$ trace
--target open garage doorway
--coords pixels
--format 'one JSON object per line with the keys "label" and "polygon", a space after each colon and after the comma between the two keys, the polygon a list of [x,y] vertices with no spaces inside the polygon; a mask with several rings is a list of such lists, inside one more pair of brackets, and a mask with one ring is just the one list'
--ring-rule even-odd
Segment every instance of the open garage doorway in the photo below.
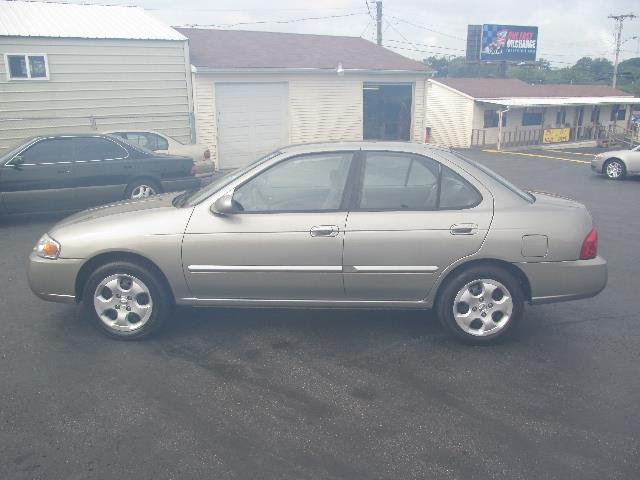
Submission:
{"label": "open garage doorway", "polygon": [[413,96],[413,84],[405,84],[371,83],[365,82],[363,86],[363,139],[368,140],[390,140],[409,141],[410,137]]}

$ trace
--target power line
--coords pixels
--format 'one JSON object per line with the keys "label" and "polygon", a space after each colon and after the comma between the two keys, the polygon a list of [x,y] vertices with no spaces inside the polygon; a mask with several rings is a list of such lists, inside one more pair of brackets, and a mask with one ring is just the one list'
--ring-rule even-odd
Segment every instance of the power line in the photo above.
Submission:
{"label": "power line", "polygon": [[358,37],[363,38],[363,36],[371,24],[372,23],[370,19]]}
{"label": "power line", "polygon": [[410,43],[411,43],[390,21],[386,20],[388,27],[392,28],[405,42]]}
{"label": "power line", "polygon": [[220,28],[226,28],[247,25],[272,24],[285,24],[292,23],[315,20],[320,20],[342,18],[362,15],[366,15],[366,12],[356,12],[347,14],[312,17],[308,17],[284,20],[268,20],[245,22],[239,22],[227,24],[191,24],[183,25],[183,27],[197,27]]}
{"label": "power line", "polygon": [[412,22],[403,19],[399,17],[393,16],[389,16],[392,18],[398,20],[398,21],[412,26],[418,28],[426,30],[436,34],[452,38],[466,42],[466,39],[456,36],[445,33],[432,29],[426,27],[422,25],[416,24]]}
{"label": "power line", "polygon": [[407,41],[406,42],[390,39],[388,39],[387,42],[406,44],[414,46],[428,47],[446,50],[465,52],[465,50],[464,49],[449,47],[445,47],[438,45],[419,43]]}

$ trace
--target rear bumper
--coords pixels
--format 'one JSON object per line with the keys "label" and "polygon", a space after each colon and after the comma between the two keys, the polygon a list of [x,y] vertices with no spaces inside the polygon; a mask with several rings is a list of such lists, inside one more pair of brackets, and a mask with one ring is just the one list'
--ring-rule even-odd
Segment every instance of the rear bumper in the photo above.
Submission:
{"label": "rear bumper", "polygon": [[75,290],[75,283],[77,275],[82,265],[83,259],[67,259],[61,258],[54,260],[41,258],[33,252],[29,255],[28,274],[28,280],[31,290],[39,297],[44,300],[65,303],[76,303]]}
{"label": "rear bumper", "polygon": [[516,263],[516,265],[524,272],[528,279],[531,287],[531,304],[542,304],[586,298],[595,296],[605,288],[608,276],[606,259],[598,256],[594,259],[588,260],[549,262]]}
{"label": "rear bumper", "polygon": [[189,190],[200,188],[202,182],[199,178],[195,177],[186,177],[182,178],[169,180],[161,180],[163,191],[166,192]]}

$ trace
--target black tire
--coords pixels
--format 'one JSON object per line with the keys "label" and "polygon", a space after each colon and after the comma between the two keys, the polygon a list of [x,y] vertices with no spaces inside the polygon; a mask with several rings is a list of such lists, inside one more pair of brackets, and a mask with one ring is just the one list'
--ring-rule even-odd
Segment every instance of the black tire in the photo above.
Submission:
{"label": "black tire", "polygon": [[[521,284],[512,274],[503,268],[492,266],[476,266],[462,271],[447,279],[436,301],[436,313],[445,330],[452,334],[455,338],[465,343],[475,345],[487,345],[502,339],[509,334],[521,320],[524,310],[524,296]],[[458,294],[467,284],[484,279],[497,281],[507,289],[513,304],[511,315],[495,333],[489,333],[484,336],[479,336],[480,331],[478,328],[478,334],[469,333],[458,325],[454,313],[454,308],[459,308],[455,301]],[[480,318],[478,313],[478,320],[484,324],[490,321],[497,309],[492,311],[494,307],[491,298],[476,307],[487,316]],[[485,298],[479,296],[479,300]],[[489,305],[493,306],[487,310]]]}
{"label": "black tire", "polygon": [[[141,265],[128,262],[112,262],[97,268],[89,277],[84,287],[83,294],[83,301],[86,314],[100,329],[107,336],[121,340],[139,340],[147,337],[158,330],[166,321],[169,315],[172,305],[170,292],[156,273]],[[119,331],[107,325],[106,321],[102,320],[94,305],[94,299],[98,286],[107,278],[121,275],[125,278],[132,278],[148,289],[148,303],[151,307],[151,312],[148,319],[138,325],[134,322],[133,331]],[[116,300],[118,311],[124,312],[123,308],[128,310],[127,305]],[[128,300],[123,299],[122,302],[137,302],[138,297],[127,296]],[[116,309],[104,308],[110,310],[117,315]],[[135,309],[135,304],[131,303],[134,307],[129,307]]]}
{"label": "black tire", "polygon": [[158,182],[150,178],[141,178],[134,181],[128,185],[125,191],[124,200],[134,200],[140,198],[134,198],[133,195],[136,190],[142,187],[148,187],[152,189],[154,193],[150,194],[153,195],[162,193],[162,189]]}
{"label": "black tire", "polygon": [[[620,160],[616,158],[613,158],[606,161],[603,166],[603,173],[605,177],[611,180],[622,180],[626,175],[626,168],[624,163]],[[617,164],[620,172],[622,172],[617,176],[611,176],[608,167],[613,164]]]}

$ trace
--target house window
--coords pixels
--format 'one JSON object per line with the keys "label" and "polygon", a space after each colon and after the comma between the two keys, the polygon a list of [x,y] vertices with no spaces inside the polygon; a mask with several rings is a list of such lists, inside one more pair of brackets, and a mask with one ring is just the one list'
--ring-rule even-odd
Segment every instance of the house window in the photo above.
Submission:
{"label": "house window", "polygon": [[10,80],[49,79],[48,64],[46,55],[41,54],[27,55],[22,54],[18,55],[9,55],[4,56],[6,57],[7,78]]}
{"label": "house window", "polygon": [[537,126],[543,124],[543,112],[532,112],[524,111],[522,119],[522,126]]}
{"label": "house window", "polygon": [[591,122],[593,123],[597,123],[599,122],[600,112],[600,107],[598,106],[593,106],[591,112]]}
{"label": "house window", "polygon": [[626,116],[626,107],[622,107],[619,105],[615,105],[612,107],[610,120],[612,121],[625,120]]}
{"label": "house window", "polygon": [[[484,128],[493,128],[498,126],[499,120],[499,115],[497,110],[484,110]],[[502,126],[506,128],[507,122],[507,114],[505,111],[502,115]]]}

